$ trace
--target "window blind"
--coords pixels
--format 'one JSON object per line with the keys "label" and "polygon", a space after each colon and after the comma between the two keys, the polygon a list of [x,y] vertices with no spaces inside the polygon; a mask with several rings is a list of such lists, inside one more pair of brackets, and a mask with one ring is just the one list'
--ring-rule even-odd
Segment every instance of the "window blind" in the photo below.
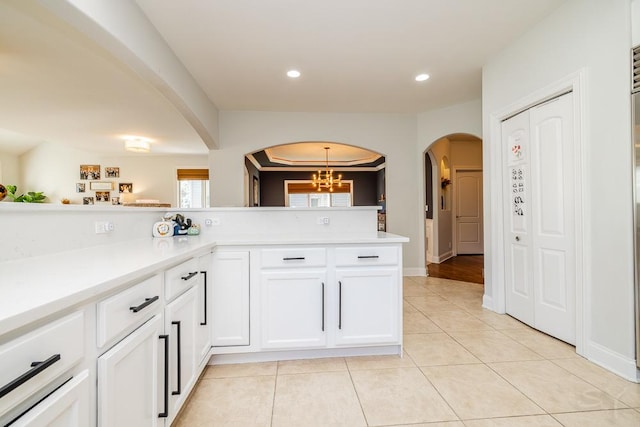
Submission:
{"label": "window blind", "polygon": [[177,178],[180,182],[180,180],[209,180],[209,169],[177,169]]}

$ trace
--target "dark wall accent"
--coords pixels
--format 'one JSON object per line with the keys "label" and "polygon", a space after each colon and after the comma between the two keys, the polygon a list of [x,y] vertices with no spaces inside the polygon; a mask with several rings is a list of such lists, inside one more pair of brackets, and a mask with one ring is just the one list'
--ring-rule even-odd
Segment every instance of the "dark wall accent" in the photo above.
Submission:
{"label": "dark wall accent", "polygon": [[248,182],[250,187],[246,190],[250,193],[249,194],[248,202],[250,207],[255,206],[254,202],[253,191],[253,185],[254,177],[258,178],[258,182],[260,182],[260,172],[249,159],[245,157],[245,165],[248,172],[249,178]]}
{"label": "dark wall accent", "polygon": [[[260,192],[261,206],[285,206],[284,185],[284,180],[309,180],[313,172],[262,171],[260,174]],[[379,172],[343,172],[342,180],[353,180],[353,206],[376,206],[379,195],[378,192],[378,176]]]}
{"label": "dark wall accent", "polygon": [[425,213],[427,219],[433,219],[433,212],[434,208],[433,201],[433,168],[431,160],[429,154],[425,153],[424,161],[425,163],[425,188],[426,192],[425,197],[425,205],[429,208]]}
{"label": "dark wall accent", "polygon": [[381,213],[386,213],[386,170],[384,168],[376,172],[376,189],[377,205],[382,207]]}

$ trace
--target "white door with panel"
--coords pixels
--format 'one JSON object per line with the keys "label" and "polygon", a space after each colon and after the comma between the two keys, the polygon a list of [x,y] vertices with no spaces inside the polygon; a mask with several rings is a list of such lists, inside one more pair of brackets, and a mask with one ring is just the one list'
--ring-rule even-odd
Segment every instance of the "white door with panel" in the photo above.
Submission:
{"label": "white door with panel", "polygon": [[325,304],[327,295],[326,282],[326,270],[309,270],[266,272],[261,272],[261,318],[262,348],[301,348],[324,347],[327,342],[326,331]]}
{"label": "white door with panel", "polygon": [[211,330],[213,347],[233,346],[246,346],[250,344],[249,333],[249,251],[218,251],[213,253],[213,265],[211,275],[211,288],[212,326]]}
{"label": "white door with panel", "polygon": [[576,256],[575,229],[575,194],[579,187],[575,177],[575,147],[573,127],[573,95],[569,93],[523,112],[502,123],[502,144],[505,172],[504,192],[505,200],[505,258],[506,312],[539,330],[575,345],[576,324],[575,319]]}
{"label": "white door with panel", "polygon": [[104,354],[98,358],[98,427],[142,426],[151,427],[163,426],[167,411],[166,402],[162,398],[166,379],[161,374],[159,367],[159,360],[166,344],[166,337],[162,335],[163,327],[161,315],[156,315]]}
{"label": "white door with panel", "polygon": [[197,331],[199,327],[199,313],[198,294],[199,286],[194,286],[165,307],[165,331],[169,336],[169,406],[168,422],[171,423],[187,396],[196,379],[197,365],[196,361],[198,352],[196,348],[197,338]]}
{"label": "white door with panel", "polygon": [[336,269],[336,279],[338,283],[338,299],[336,345],[371,344],[380,344],[397,342],[399,337],[398,318],[398,303],[399,295],[398,268],[372,268],[368,269]]}
{"label": "white door with panel", "polygon": [[211,317],[211,312],[209,295],[211,294],[212,256],[209,254],[199,257],[198,260],[201,278],[196,286],[198,297],[197,303],[199,310],[198,320],[196,326],[196,366],[202,363],[211,350],[211,335],[210,331]]}
{"label": "white door with panel", "polygon": [[455,176],[454,189],[456,196],[455,202],[456,218],[455,226],[456,228],[456,254],[483,254],[484,250],[483,229],[483,208],[482,185],[482,171],[457,171]]}

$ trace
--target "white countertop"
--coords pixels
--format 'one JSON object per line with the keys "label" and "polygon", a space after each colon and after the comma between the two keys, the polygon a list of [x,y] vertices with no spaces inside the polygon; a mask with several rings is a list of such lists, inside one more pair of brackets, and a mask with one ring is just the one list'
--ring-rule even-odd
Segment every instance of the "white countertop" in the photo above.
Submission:
{"label": "white countertop", "polygon": [[192,257],[207,253],[216,245],[244,245],[261,246],[265,245],[366,244],[402,243],[410,241],[405,237],[380,232],[376,235],[364,236],[299,236],[237,235],[232,238],[220,236],[216,239],[204,235],[167,238],[145,238],[34,257],[0,263],[0,335],[70,307],[99,297],[126,285]]}

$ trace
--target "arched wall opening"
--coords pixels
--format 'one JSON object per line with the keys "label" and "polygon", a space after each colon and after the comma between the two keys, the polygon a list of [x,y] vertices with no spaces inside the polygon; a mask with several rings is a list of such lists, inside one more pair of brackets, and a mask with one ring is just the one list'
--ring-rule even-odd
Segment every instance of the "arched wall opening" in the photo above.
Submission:
{"label": "arched wall opening", "polygon": [[[246,154],[244,162],[248,177],[245,181],[245,199],[248,206],[289,206],[287,186],[292,181],[309,184],[311,191],[322,193],[337,193],[349,190],[351,195],[350,206],[381,206],[384,210],[386,197],[385,182],[385,163],[386,159],[384,155],[368,149],[333,141],[298,141],[268,147]],[[328,171],[334,179],[333,192],[325,188],[313,187],[313,176],[325,175]],[[338,187],[335,183],[340,176],[343,187]]]}
{"label": "arched wall opening", "polygon": [[[474,195],[468,193],[467,181],[461,181],[460,177],[477,176],[481,181],[483,172],[482,159],[482,141],[479,137],[466,133],[453,133],[441,137],[432,142],[423,152],[424,190],[424,248],[425,265],[432,263],[440,263],[459,254],[470,253],[465,240],[480,240],[472,248],[472,253],[484,254],[482,214],[482,185],[480,180],[480,193],[476,195],[479,199],[476,203],[473,199]],[[463,224],[470,211],[477,212],[479,223],[471,225]]]}

